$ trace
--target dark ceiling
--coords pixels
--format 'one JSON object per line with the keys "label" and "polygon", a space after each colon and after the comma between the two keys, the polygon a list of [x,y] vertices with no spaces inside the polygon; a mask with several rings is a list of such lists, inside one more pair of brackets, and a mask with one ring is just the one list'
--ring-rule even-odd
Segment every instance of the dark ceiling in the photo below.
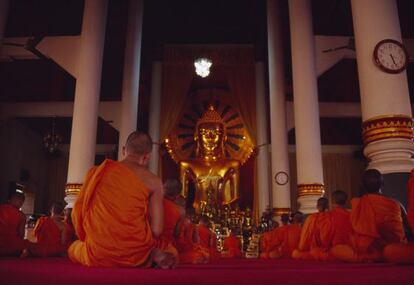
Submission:
{"label": "dark ceiling", "polygon": [[[144,10],[139,113],[138,124],[141,129],[147,129],[149,99],[151,80],[151,65],[153,60],[161,58],[163,45],[171,43],[182,44],[249,44],[254,45],[258,59],[267,60],[266,0],[146,0]],[[0,102],[49,101],[73,101],[76,79],[51,60],[13,60],[0,63]],[[84,0],[12,0],[10,4],[10,9],[5,33],[6,37],[80,35]],[[128,0],[109,0],[101,89],[101,101],[121,101],[123,61],[128,8]],[[319,77],[318,82],[320,102],[359,102],[358,81],[355,60],[343,60]],[[312,0],[312,6],[314,25],[314,34],[319,35],[353,36],[350,0]],[[286,58],[286,84],[288,88],[287,97],[291,99],[290,49],[288,7],[287,0],[281,0],[281,18]],[[397,0],[403,37],[414,38],[414,1],[406,0]],[[408,70],[410,93],[414,94],[414,68],[412,63]],[[324,118],[321,122],[321,127],[331,131],[321,133],[333,133],[327,136],[337,136],[333,128],[325,127]],[[353,144],[361,142],[352,139]],[[117,138],[113,138],[113,143],[117,143]]]}

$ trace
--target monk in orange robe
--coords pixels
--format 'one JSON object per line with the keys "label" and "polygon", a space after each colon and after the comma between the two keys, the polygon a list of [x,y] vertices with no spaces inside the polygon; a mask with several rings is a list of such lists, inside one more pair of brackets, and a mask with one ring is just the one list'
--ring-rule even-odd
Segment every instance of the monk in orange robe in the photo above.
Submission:
{"label": "monk in orange robe", "polygon": [[336,246],[331,249],[331,254],[337,259],[348,262],[370,262],[381,261],[383,258],[383,250],[386,245],[393,243],[399,243],[405,241],[400,204],[393,200],[380,194],[383,183],[383,178],[381,173],[375,169],[370,169],[364,172],[363,179],[363,185],[367,193],[360,198],[354,198],[352,201],[352,209],[350,218],[353,232],[350,241],[349,245],[340,245]]}
{"label": "monk in orange robe", "polygon": [[[191,221],[191,217],[193,213],[190,213],[188,208],[187,214],[185,208],[186,201],[184,197],[180,196],[182,185],[178,180],[167,180],[164,186],[165,196],[167,200],[174,201],[168,208],[174,208],[169,215],[165,211],[165,223],[171,225],[167,227],[170,228],[168,236],[165,240],[170,240],[177,247],[179,258],[179,263],[184,264],[188,263],[193,264],[207,263],[209,258],[208,250],[201,247],[199,243],[199,237],[197,229],[194,226]],[[181,213],[179,217],[173,211]],[[166,237],[166,234],[161,235]]]}
{"label": "monk in orange robe", "polygon": [[230,234],[230,235],[224,238],[223,244],[223,248],[222,257],[225,258],[237,258],[242,257],[241,247],[241,243],[239,238],[233,233]]}
{"label": "monk in orange robe", "polygon": [[301,226],[303,218],[302,212],[296,212],[293,218],[292,224],[287,224],[281,227],[277,228],[270,242],[267,254],[269,258],[291,258],[292,253],[298,246],[300,240],[301,234]]}
{"label": "monk in orange robe", "polygon": [[329,216],[324,222],[318,223],[316,225],[317,229],[312,248],[310,252],[313,259],[323,261],[333,260],[333,257],[329,253],[331,248],[337,245],[349,243],[352,228],[350,220],[350,212],[345,208],[348,197],[345,192],[339,190],[332,193],[333,209],[327,212]]}
{"label": "monk in orange robe", "polygon": [[191,214],[186,217],[181,225],[180,229],[180,234],[177,240],[177,247],[179,254],[180,259],[180,263],[204,264],[209,262],[209,249],[204,247],[200,245],[200,237],[198,232],[198,228],[191,222]]}
{"label": "monk in orange robe", "polygon": [[329,213],[331,214],[333,230],[332,240],[329,243],[330,247],[335,246],[341,244],[348,244],[350,240],[350,236],[352,232],[352,226],[350,220],[350,211],[346,210],[346,205],[348,198],[347,194],[342,191],[338,190],[332,193],[333,209]]}
{"label": "monk in orange robe", "polygon": [[65,230],[66,228],[65,235],[65,240],[69,245],[76,240],[77,240],[76,234],[74,229],[72,220],[71,216],[72,210],[71,208],[66,208],[64,211],[64,216]]}
{"label": "monk in orange robe", "polygon": [[62,203],[54,203],[51,208],[51,215],[48,217],[43,217],[39,218],[35,226],[34,230],[34,234],[38,242],[30,249],[30,255],[35,256],[45,257],[50,256],[62,256],[66,255],[67,250],[72,240],[67,239],[69,238],[68,231],[71,231],[70,226],[65,223],[62,219],[63,218],[64,206]]}
{"label": "monk in orange robe", "polygon": [[19,209],[23,206],[25,199],[24,193],[19,190],[17,190],[11,193],[7,204],[0,205],[0,256],[20,256],[24,250],[28,248],[31,244],[29,241],[24,239],[25,231],[26,216],[22,213]]}
{"label": "monk in orange robe", "polygon": [[163,202],[164,216],[164,226],[163,230],[161,234],[157,239],[157,247],[161,250],[172,246],[175,247],[176,241],[178,237],[180,229],[180,226],[185,215],[184,209],[175,203],[175,200],[181,191],[181,183],[177,180],[170,179],[165,182],[163,186],[164,196]]}
{"label": "monk in orange robe", "polygon": [[208,249],[209,255],[209,260],[212,261],[219,259],[221,256],[220,252],[217,249],[217,237],[215,233],[211,231],[208,227],[209,223],[208,219],[204,216],[202,216],[199,221],[198,228],[198,230],[200,246],[204,248]]}
{"label": "monk in orange robe", "polygon": [[[271,247],[272,243],[275,244],[276,237],[280,231],[280,227],[277,226],[271,230],[264,233],[263,234],[260,239],[260,250],[261,252],[260,257],[265,259],[269,258],[269,254]],[[288,225],[289,223],[289,215],[287,214],[282,214],[281,217],[282,227]],[[273,247],[272,245],[272,249],[274,249]]]}
{"label": "monk in orange robe", "polygon": [[161,180],[147,169],[152,147],[151,138],[146,134],[139,132],[133,132],[128,138],[123,151],[125,159],[119,162],[105,160],[100,166],[92,168],[88,173],[78,198],[73,209],[72,218],[76,233],[79,239],[68,248],[68,256],[74,262],[89,266],[112,267],[146,267],[154,263],[162,268],[172,268],[176,263],[174,249],[162,251],[156,247],[156,238],[160,235],[163,229],[163,192]]}
{"label": "monk in orange robe", "polygon": [[328,212],[327,212],[329,205],[328,199],[324,197],[318,199],[317,206],[318,212],[311,215],[307,218],[303,226],[301,233],[299,244],[297,249],[292,252],[292,258],[297,259],[314,259],[312,252],[315,248],[323,246],[322,243],[331,228],[330,220],[330,216]]}

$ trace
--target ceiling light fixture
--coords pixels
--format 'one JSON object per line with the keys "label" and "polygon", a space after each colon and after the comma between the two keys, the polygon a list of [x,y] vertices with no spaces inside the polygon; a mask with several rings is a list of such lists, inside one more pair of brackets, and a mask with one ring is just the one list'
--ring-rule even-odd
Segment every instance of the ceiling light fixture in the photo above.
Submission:
{"label": "ceiling light fixture", "polygon": [[196,74],[204,78],[208,76],[210,73],[210,67],[212,66],[212,62],[210,59],[206,58],[199,58],[194,61],[195,70]]}
{"label": "ceiling light fixture", "polygon": [[59,151],[59,145],[61,144],[62,140],[61,135],[57,134],[55,129],[56,127],[56,117],[54,117],[52,121],[52,126],[51,131],[46,134],[43,139],[45,149],[50,155],[54,155],[58,153]]}

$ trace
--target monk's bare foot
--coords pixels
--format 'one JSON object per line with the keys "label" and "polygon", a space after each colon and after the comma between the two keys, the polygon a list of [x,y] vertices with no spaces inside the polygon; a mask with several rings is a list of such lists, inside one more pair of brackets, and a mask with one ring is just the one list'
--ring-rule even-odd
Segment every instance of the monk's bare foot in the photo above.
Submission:
{"label": "monk's bare foot", "polygon": [[175,268],[177,263],[177,260],[173,254],[164,252],[158,249],[154,249],[152,253],[152,258],[153,262],[160,268],[163,269],[168,269]]}
{"label": "monk's bare foot", "polygon": [[20,258],[27,258],[30,254],[29,250],[27,248],[23,250],[20,256]]}

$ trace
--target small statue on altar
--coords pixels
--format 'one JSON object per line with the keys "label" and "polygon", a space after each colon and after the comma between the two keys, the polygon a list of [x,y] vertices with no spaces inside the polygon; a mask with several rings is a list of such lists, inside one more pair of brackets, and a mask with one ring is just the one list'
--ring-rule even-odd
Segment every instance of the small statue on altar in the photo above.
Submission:
{"label": "small statue on altar", "polygon": [[239,197],[238,186],[239,188],[239,174],[240,162],[236,160],[226,157],[224,144],[227,138],[224,122],[219,113],[210,105],[206,111],[197,122],[194,137],[196,144],[196,154],[194,159],[181,161],[180,164],[180,175],[183,186],[183,196],[188,197],[189,183],[193,183],[195,187],[195,195],[193,206],[198,212],[201,206],[207,207],[209,200],[217,202],[217,208],[235,203]]}

